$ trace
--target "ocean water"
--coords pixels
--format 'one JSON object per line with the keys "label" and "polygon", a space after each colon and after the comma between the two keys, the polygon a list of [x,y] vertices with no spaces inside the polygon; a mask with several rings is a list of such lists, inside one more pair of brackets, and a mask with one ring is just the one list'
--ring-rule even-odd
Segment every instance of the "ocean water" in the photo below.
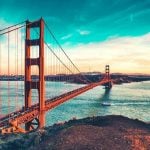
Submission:
{"label": "ocean water", "polygon": [[[46,126],[51,125],[55,123],[62,122],[69,120],[73,118],[81,118],[100,115],[102,116],[107,115],[123,115],[132,118],[141,120],[146,122],[150,122],[150,80],[145,82],[135,82],[127,84],[118,85],[114,85],[110,91],[106,91],[103,86],[97,87],[78,96],[51,110],[46,113]],[[1,115],[6,114],[14,110],[14,109],[18,109],[22,107],[24,102],[23,103],[24,93],[23,88],[24,86],[22,81],[17,82],[17,90],[16,87],[16,82],[11,81],[9,86],[10,88],[8,91],[8,83],[5,81],[1,81],[0,86],[0,111]],[[62,82],[46,82],[46,97],[53,97],[68,91],[68,89],[72,90],[85,85],[83,85],[66,83]],[[35,90],[33,93],[33,103],[37,103],[37,93]],[[10,96],[8,98],[8,92]],[[9,103],[9,109],[7,108]],[[109,105],[103,105],[107,103]]]}

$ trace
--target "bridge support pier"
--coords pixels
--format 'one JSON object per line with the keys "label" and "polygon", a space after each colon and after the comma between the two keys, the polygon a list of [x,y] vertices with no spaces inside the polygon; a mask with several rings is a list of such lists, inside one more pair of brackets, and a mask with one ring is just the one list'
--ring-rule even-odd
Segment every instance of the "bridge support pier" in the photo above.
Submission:
{"label": "bridge support pier", "polygon": [[111,89],[112,87],[112,83],[111,82],[107,82],[109,83],[105,84],[105,89]]}
{"label": "bridge support pier", "polygon": [[[38,127],[41,128],[45,126],[45,90],[44,71],[44,23],[43,19],[40,19],[40,20],[33,22],[26,21],[26,32],[25,51],[25,110],[28,110],[32,105],[32,89],[36,89],[38,90],[38,94],[39,100],[38,98],[39,104],[39,114],[35,120],[38,120],[37,123]],[[32,81],[31,74],[31,66],[34,66],[32,65],[37,65],[39,69],[39,76],[38,81]],[[30,30],[33,28],[39,28],[39,38],[37,39],[31,39],[30,36]],[[37,58],[31,58],[31,46],[38,46],[39,50],[39,57]],[[32,130],[34,127],[35,122],[34,124],[33,122],[34,120],[32,120],[25,124],[25,130],[28,131]]]}

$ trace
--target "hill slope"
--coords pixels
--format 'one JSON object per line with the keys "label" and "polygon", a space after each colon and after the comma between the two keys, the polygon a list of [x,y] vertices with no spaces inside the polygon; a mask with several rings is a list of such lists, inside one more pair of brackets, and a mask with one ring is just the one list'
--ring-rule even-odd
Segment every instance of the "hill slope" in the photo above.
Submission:
{"label": "hill slope", "polygon": [[145,150],[150,149],[150,125],[143,122],[137,120],[133,120],[126,117],[120,116],[115,116],[111,116],[97,117],[92,117],[76,120],[71,120],[65,123],[60,124],[56,124],[50,127],[46,127],[45,129],[33,132],[26,134],[22,134],[4,135],[0,137],[1,142],[0,149],[12,149],[19,150],[24,149],[39,150],[92,150],[128,150],[132,149],[139,150]]}

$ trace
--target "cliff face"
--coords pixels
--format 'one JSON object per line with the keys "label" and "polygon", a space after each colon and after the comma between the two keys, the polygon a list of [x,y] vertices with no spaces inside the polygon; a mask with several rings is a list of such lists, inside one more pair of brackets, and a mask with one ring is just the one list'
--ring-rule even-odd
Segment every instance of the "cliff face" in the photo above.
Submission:
{"label": "cliff face", "polygon": [[133,120],[122,116],[105,116],[103,117],[91,117],[83,119],[75,120],[71,120],[68,122],[53,125],[44,129],[29,133],[25,134],[20,134],[4,135],[0,137],[0,149],[5,150],[9,149],[22,150],[46,150],[50,149],[55,150],[68,150],[72,149],[81,150],[92,150],[94,149],[99,150],[103,149],[108,150],[127,150],[134,149],[139,150],[143,149],[145,150],[150,149],[150,125],[143,122],[137,120]]}

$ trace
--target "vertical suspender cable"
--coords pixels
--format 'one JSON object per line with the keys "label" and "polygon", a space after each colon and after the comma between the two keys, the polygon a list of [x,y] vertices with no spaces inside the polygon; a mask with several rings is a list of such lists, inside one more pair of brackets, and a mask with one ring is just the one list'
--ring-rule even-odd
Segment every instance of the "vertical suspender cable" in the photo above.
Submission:
{"label": "vertical suspender cable", "polygon": [[[15,78],[17,75],[17,42],[16,33],[16,29],[15,31]],[[16,89],[17,85],[16,81],[14,82],[15,88],[14,86],[15,90],[15,102],[14,100],[15,104],[15,109],[17,109],[17,87]]]}
{"label": "vertical suspender cable", "polygon": [[7,69],[8,74],[7,72],[8,76],[8,114],[10,111],[10,80],[9,82],[10,78],[10,67],[9,69],[10,65],[9,67],[10,61],[10,56],[9,51],[10,53],[9,47],[9,43],[10,45],[9,40],[9,31],[8,33],[8,69],[7,67],[8,71]]}
{"label": "vertical suspender cable", "polygon": [[16,101],[17,103],[16,107],[17,105],[17,110],[18,108],[18,81],[19,83],[18,78],[19,80],[18,75],[18,60],[19,62],[18,57],[18,28],[17,30],[17,88],[16,86],[17,90],[17,91],[16,95],[17,93],[16,99],[17,97]]}
{"label": "vertical suspender cable", "polygon": [[[48,30],[50,34],[53,38],[60,49],[66,57],[70,62],[75,69],[76,71],[77,69],[77,72],[81,73],[77,66],[76,66],[67,54],[64,50],[60,44],[51,30],[46,22],[44,22],[46,27],[47,27],[47,31]],[[89,83],[87,82],[91,83],[91,81],[87,79],[84,75],[81,74],[81,75],[85,80],[86,83]],[[82,80],[82,79],[81,78],[81,80]]]}
{"label": "vertical suspender cable", "polygon": [[[1,50],[1,41],[0,42],[0,114],[2,114],[2,102],[1,89],[1,85],[2,87],[1,82],[1,75],[2,77],[1,68],[2,61],[1,63],[2,58],[1,53],[2,55]],[[1,38],[0,39],[1,40]]]}
{"label": "vertical suspender cable", "polygon": [[[22,56],[23,53],[22,52],[23,51],[23,48],[22,48],[22,43],[24,43],[22,42],[22,37],[20,37],[21,46],[20,46],[21,62],[20,62],[20,78],[21,78],[21,80],[20,80],[20,94],[21,94],[21,98],[23,95],[22,91],[25,91],[22,89],[23,86],[22,86],[22,83],[23,81],[22,80],[23,73],[22,73],[22,66],[23,66],[23,57]],[[22,103],[21,104],[22,104]],[[21,105],[22,106],[22,105]]]}
{"label": "vertical suspender cable", "polygon": [[45,57],[44,55],[45,61],[45,70],[44,68],[45,74],[44,72],[45,76],[46,84],[45,83],[46,87],[46,90],[45,88],[46,92],[45,93],[46,95],[45,96],[47,100],[47,89],[48,85],[47,82],[48,84],[47,77],[48,72],[47,74],[48,69],[46,68],[48,67],[47,60],[48,62],[47,57],[47,50],[45,48],[45,54],[44,52]]}
{"label": "vertical suspender cable", "polygon": [[[53,71],[53,56],[50,52],[51,57],[50,64],[51,68],[50,66],[50,71],[49,71],[52,78],[51,77],[52,81],[51,80],[49,81],[53,83],[53,74],[54,76]],[[48,48],[46,46],[47,50],[47,54],[48,52]],[[52,96],[54,96],[53,94]],[[52,88],[52,90],[53,90],[53,89]],[[53,93],[53,92],[52,91],[52,93]]]}
{"label": "vertical suspender cable", "polygon": [[[49,81],[46,79],[48,79],[47,74],[48,76],[48,67],[47,69],[48,65],[47,53],[47,49],[45,47],[45,43],[44,46],[44,51],[45,51],[44,55],[45,61],[44,59],[45,63],[44,61],[45,66],[43,67],[45,67],[44,71],[46,72],[44,72],[45,78],[45,82],[46,80],[45,85],[45,94],[46,100],[48,98],[47,93],[48,95],[47,91],[48,87],[49,83],[48,85]],[[44,33],[45,36],[44,39],[47,39],[47,35],[45,31],[45,35]]]}
{"label": "vertical suspender cable", "polygon": [[[36,68],[35,73],[36,71],[36,92],[38,96],[36,99],[39,97],[38,93],[39,95],[38,90],[38,85],[40,81],[39,80],[39,67],[37,64],[35,70]],[[39,54],[40,56],[40,52],[37,46],[35,48],[36,53],[35,51],[35,56],[36,58],[40,57]],[[38,61],[36,59],[36,65],[37,63],[38,65]],[[35,44],[38,45],[38,43]],[[36,38],[36,33],[35,36]]]}
{"label": "vertical suspender cable", "polygon": [[[21,64],[20,68],[21,80],[20,81],[21,83],[20,84],[21,96],[25,95],[24,94],[23,91],[24,93],[23,86],[24,88],[22,79],[23,77],[23,51],[22,53],[23,49],[23,41],[22,40],[26,41],[25,40],[24,33],[23,35],[23,39],[21,36],[21,49],[20,47],[21,53],[20,51],[21,55],[21,61],[20,66]],[[24,32],[25,34],[25,29]]]}

